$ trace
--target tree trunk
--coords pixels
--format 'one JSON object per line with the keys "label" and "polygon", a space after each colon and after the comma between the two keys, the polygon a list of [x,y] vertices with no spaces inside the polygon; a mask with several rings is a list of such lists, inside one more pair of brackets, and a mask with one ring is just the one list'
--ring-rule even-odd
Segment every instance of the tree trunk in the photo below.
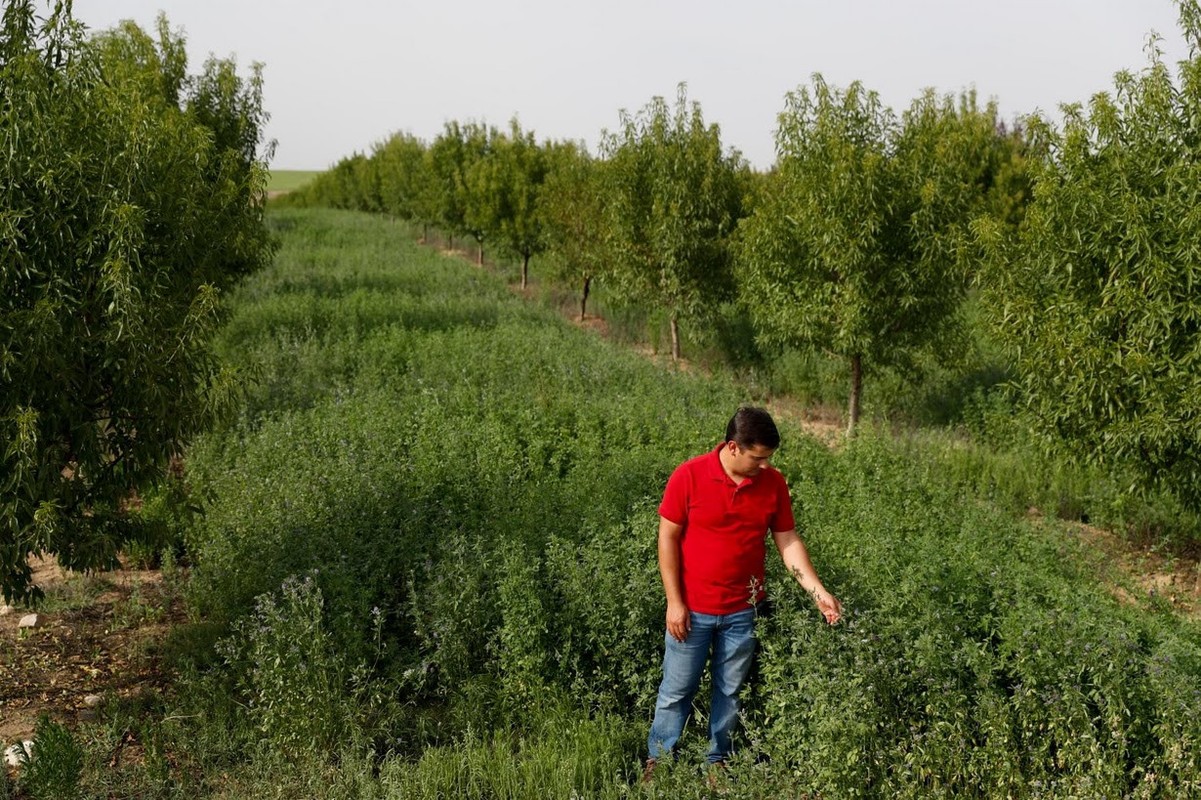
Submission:
{"label": "tree trunk", "polygon": [[671,338],[672,346],[671,354],[673,361],[679,361],[681,357],[678,322],[677,317],[673,314],[670,319]]}
{"label": "tree trunk", "polygon": [[580,321],[583,322],[586,317],[586,305],[589,295],[591,280],[592,280],[591,276],[586,276],[584,279],[582,294],[580,305],[581,312],[580,317]]}
{"label": "tree trunk", "polygon": [[526,290],[528,281],[528,267],[530,256],[527,252],[523,257],[523,262],[521,272],[521,290]]}
{"label": "tree trunk", "polygon": [[449,234],[447,238],[448,243],[447,248],[450,252],[454,250],[454,234]]}
{"label": "tree trunk", "polygon": [[484,254],[482,241],[479,240],[477,250],[477,266],[482,268],[484,261]]}
{"label": "tree trunk", "polygon": [[424,244],[428,243],[428,223],[423,222],[423,231],[421,240],[420,244]]}
{"label": "tree trunk", "polygon": [[848,438],[853,436],[860,417],[860,410],[862,383],[862,355],[856,354],[851,357],[851,391],[849,407],[849,420],[847,432]]}

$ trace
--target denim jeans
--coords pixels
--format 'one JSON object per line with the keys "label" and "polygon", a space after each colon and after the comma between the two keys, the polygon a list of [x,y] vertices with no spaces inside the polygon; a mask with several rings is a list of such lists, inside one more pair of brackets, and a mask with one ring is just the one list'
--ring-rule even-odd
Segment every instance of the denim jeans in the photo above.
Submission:
{"label": "denim jeans", "polygon": [[671,754],[681,734],[688,716],[706,664],[712,651],[711,672],[710,746],[707,757],[709,763],[726,760],[731,752],[730,735],[738,716],[738,695],[750,669],[755,648],[754,631],[755,610],[749,609],[719,616],[690,612],[691,627],[687,639],[681,643],[666,634],[663,674],[648,742],[648,753],[651,758],[660,758]]}

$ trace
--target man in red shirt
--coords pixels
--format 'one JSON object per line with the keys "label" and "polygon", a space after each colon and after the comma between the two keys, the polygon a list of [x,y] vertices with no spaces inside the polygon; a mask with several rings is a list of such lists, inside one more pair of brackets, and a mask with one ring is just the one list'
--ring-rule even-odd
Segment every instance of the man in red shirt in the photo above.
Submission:
{"label": "man in red shirt", "polygon": [[723,763],[731,753],[730,733],[738,717],[738,696],[750,668],[755,646],[753,631],[756,606],[764,600],[765,539],[769,529],[786,567],[809,593],[830,625],[839,621],[842,606],[820,581],[796,529],[788,488],[783,476],[768,463],[781,441],[772,417],[764,409],[743,407],[729,421],[724,442],[711,452],[682,463],[671,476],[659,509],[658,556],[667,603],[663,675],[648,743],[647,778],[659,757],[671,755],[689,714],[706,662],[711,661],[712,682],[709,763]]}

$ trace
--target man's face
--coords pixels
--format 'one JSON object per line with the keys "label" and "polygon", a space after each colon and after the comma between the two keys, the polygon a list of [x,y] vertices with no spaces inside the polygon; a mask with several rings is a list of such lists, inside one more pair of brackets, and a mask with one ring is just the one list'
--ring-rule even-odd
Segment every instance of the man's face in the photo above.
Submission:
{"label": "man's face", "polygon": [[729,441],[726,446],[729,450],[730,456],[729,465],[732,472],[742,477],[756,477],[768,463],[775,450],[765,446],[756,444],[749,447],[742,447],[733,441]]}

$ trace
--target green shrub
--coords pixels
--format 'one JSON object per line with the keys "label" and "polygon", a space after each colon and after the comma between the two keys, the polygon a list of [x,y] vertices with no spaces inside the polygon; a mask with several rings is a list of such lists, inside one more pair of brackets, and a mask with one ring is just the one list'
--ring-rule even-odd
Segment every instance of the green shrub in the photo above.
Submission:
{"label": "green shrub", "polygon": [[384,797],[418,800],[425,798],[497,798],[566,797],[615,798],[628,796],[629,788],[638,774],[638,762],[630,757],[645,731],[616,715],[588,716],[552,697],[538,703],[528,716],[541,722],[523,734],[504,728],[491,732],[475,730],[453,745],[428,748],[414,764],[391,758],[380,769],[380,786]]}
{"label": "green shrub", "polygon": [[[845,625],[832,629],[813,625],[813,610],[793,592],[779,592],[778,615],[763,643],[762,678],[748,707],[752,738],[779,765],[795,770],[802,785],[839,797],[982,797],[1033,792],[1056,796],[1128,796],[1152,773],[1159,786],[1187,794],[1193,785],[1194,752],[1177,764],[1175,740],[1195,737],[1196,730],[1155,731],[1156,708],[1194,702],[1197,690],[1182,688],[1201,674],[1189,659],[1175,659],[1161,673],[1183,682],[1170,688],[1147,681],[1156,649],[1173,637],[1158,619],[1122,610],[1094,579],[1082,543],[978,503],[884,439],[864,436],[842,455],[815,461],[799,495],[812,533],[807,537],[828,585],[838,587],[847,611]],[[1182,726],[1195,725],[1195,716],[1183,715]]]}
{"label": "green shrub", "polygon": [[20,772],[19,785],[22,792],[34,800],[69,800],[80,796],[80,782],[84,765],[85,753],[82,746],[65,726],[43,715],[38,721],[34,735],[32,752],[25,761]]}
{"label": "green shrub", "polygon": [[227,658],[236,665],[242,688],[257,728],[277,753],[331,752],[347,732],[352,703],[345,692],[350,672],[324,625],[323,596],[311,577],[286,579],[277,593],[259,596],[254,613],[238,621],[226,646]]}

